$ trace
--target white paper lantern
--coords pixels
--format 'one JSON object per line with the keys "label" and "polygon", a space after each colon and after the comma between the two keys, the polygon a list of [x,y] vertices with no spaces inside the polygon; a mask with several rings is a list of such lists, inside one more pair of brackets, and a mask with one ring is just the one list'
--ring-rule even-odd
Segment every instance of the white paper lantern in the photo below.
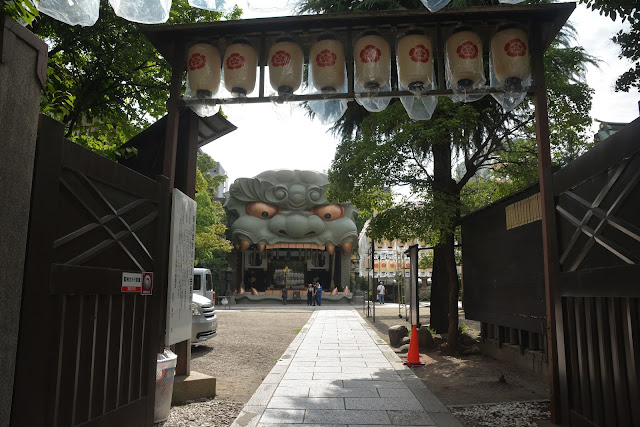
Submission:
{"label": "white paper lantern", "polygon": [[483,49],[482,42],[477,33],[470,31],[459,31],[450,36],[446,43],[447,63],[447,78],[452,88],[457,89],[471,88],[478,85],[484,80],[483,65]]}
{"label": "white paper lantern", "polygon": [[377,35],[365,35],[356,41],[354,50],[355,72],[355,85],[368,91],[373,91],[378,90],[389,83],[390,69],[390,48],[386,40]]}
{"label": "white paper lantern", "polygon": [[522,86],[522,82],[526,80],[530,77],[530,63],[529,40],[526,32],[518,28],[509,28],[498,32],[494,36],[491,42],[492,63],[496,79],[500,84],[508,88],[517,88]]}
{"label": "white paper lantern", "polygon": [[420,92],[431,85],[434,80],[433,52],[432,45],[430,38],[422,34],[410,34],[403,37],[398,41],[397,58],[398,74],[401,87],[406,88],[414,92]]}
{"label": "white paper lantern", "polygon": [[270,82],[273,89],[277,91],[280,96],[284,95],[291,94],[300,87],[302,80],[303,59],[304,60],[302,48],[298,44],[294,43],[290,40],[281,40],[272,46],[269,52],[269,70]]}
{"label": "white paper lantern", "polygon": [[344,86],[345,78],[345,62],[344,49],[342,43],[330,36],[326,36],[319,39],[311,48],[309,61],[311,65],[311,72],[313,85],[318,91],[331,93],[336,92]]}
{"label": "white paper lantern", "polygon": [[221,58],[219,50],[215,46],[204,43],[199,43],[194,45],[188,50],[187,61],[187,68],[190,90],[200,98],[207,98],[211,97],[218,92],[220,83],[221,65]]}
{"label": "white paper lantern", "polygon": [[257,56],[255,49],[245,41],[239,40],[227,47],[225,54],[223,63],[225,88],[234,96],[241,97],[251,93],[255,87],[256,78]]}

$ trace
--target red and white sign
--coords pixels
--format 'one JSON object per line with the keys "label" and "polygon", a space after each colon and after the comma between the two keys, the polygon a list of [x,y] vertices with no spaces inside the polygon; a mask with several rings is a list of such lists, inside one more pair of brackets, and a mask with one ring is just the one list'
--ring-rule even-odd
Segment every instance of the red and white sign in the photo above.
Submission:
{"label": "red and white sign", "polygon": [[126,292],[133,292],[140,293],[142,289],[142,273],[136,273],[122,272],[122,283],[121,292],[125,293]]}
{"label": "red and white sign", "polygon": [[150,295],[152,294],[153,282],[153,273],[149,272],[146,272],[142,273],[142,285],[141,294],[144,295]]}

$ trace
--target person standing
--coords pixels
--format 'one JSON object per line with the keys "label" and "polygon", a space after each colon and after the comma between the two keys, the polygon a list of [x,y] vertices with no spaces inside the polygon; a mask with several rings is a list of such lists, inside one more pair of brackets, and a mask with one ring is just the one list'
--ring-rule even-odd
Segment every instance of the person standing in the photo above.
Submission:
{"label": "person standing", "polygon": [[310,286],[312,286],[312,305],[315,306],[317,301],[317,287],[315,283],[314,283]]}
{"label": "person standing", "polygon": [[316,296],[318,306],[321,306],[322,288],[322,286],[319,281],[318,283],[317,281]]}
{"label": "person standing", "polygon": [[283,305],[286,305],[287,302],[288,292],[286,287],[282,289],[282,300]]}
{"label": "person standing", "polygon": [[314,288],[312,283],[310,283],[308,284],[307,293],[307,305],[310,306],[311,306],[313,301],[314,295]]}
{"label": "person standing", "polygon": [[379,303],[380,304],[384,304],[384,299],[385,291],[384,282],[379,282],[379,284],[377,288],[377,292]]}

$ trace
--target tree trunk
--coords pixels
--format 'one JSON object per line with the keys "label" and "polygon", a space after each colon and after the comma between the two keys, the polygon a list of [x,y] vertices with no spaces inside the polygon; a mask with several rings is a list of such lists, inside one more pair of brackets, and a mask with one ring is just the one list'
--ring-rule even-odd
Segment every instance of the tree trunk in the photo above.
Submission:
{"label": "tree trunk", "polygon": [[437,244],[434,249],[432,280],[430,304],[430,327],[438,333],[445,333],[448,329],[448,310],[449,288],[449,279],[446,264],[446,255],[447,251],[446,244]]}
{"label": "tree trunk", "polygon": [[[454,245],[453,241],[454,219],[452,218],[449,225],[440,231],[440,242],[435,246],[434,251],[431,295],[430,320],[430,326],[438,333],[443,333],[448,330],[449,320],[448,316],[449,310],[449,289],[451,282],[450,268],[452,263],[455,270]],[[451,196],[456,193],[455,182],[452,178],[451,151],[450,141],[432,144],[432,151],[434,162],[433,187],[434,200],[439,205],[452,203]]]}
{"label": "tree trunk", "polygon": [[448,313],[448,337],[447,341],[448,345],[448,350],[450,354],[454,354],[456,346],[458,331],[458,297],[459,291],[458,278],[455,261],[455,254],[453,233],[447,237],[446,271],[449,278]]}

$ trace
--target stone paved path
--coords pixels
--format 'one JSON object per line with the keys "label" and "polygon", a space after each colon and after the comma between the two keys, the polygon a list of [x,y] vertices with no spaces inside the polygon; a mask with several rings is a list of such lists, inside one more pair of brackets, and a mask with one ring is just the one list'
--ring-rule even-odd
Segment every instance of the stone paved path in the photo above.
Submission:
{"label": "stone paved path", "polygon": [[244,427],[285,425],[322,426],[364,426],[373,425],[462,427],[460,423],[414,374],[353,308],[322,309],[316,311],[262,383],[233,424]]}

